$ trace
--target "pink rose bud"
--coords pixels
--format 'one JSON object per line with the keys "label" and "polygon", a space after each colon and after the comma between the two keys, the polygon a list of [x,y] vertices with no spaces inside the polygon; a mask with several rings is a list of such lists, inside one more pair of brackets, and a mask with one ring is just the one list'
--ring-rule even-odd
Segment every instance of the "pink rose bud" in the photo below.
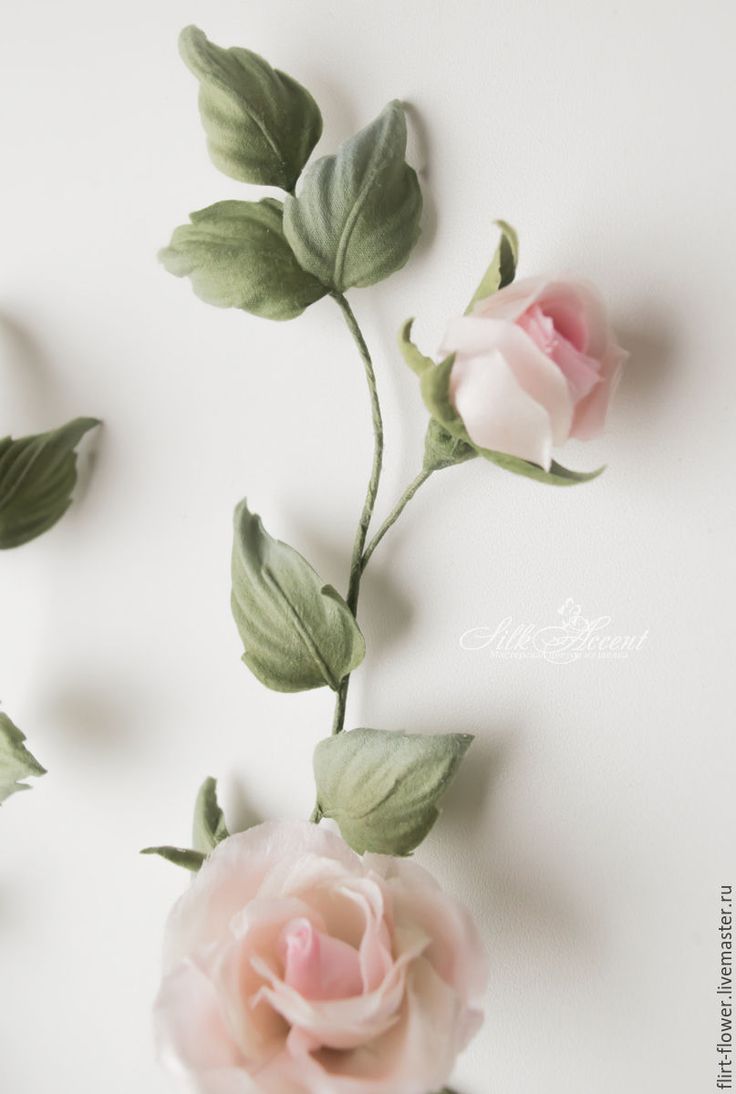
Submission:
{"label": "pink rose bud", "polygon": [[531,279],[518,280],[476,304],[472,313],[450,322],[442,347],[444,354],[456,354],[449,381],[449,396],[474,445],[525,459],[549,470],[552,459],[551,447],[563,444],[571,437],[587,440],[602,431],[610,401],[627,355],[618,345],[608,323],[604,306],[596,291],[586,283]]}
{"label": "pink rose bud", "polygon": [[486,984],[485,958],[479,936],[467,912],[439,888],[429,874],[408,860],[368,854],[359,856],[335,833],[307,822],[269,822],[228,838],[216,847],[172,912],[167,928],[164,978],[155,1009],[161,1058],[174,1069],[189,1076],[202,1094],[239,1094],[246,1091],[285,1094],[425,1094],[444,1087],[457,1055],[482,1023],[477,1001]]}

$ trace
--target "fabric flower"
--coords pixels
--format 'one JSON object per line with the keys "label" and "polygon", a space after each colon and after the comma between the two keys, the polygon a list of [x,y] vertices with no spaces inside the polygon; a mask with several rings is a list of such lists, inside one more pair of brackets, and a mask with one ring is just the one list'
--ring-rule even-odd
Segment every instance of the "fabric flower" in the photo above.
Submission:
{"label": "fabric flower", "polygon": [[482,1023],[476,1004],[487,979],[482,944],[467,911],[442,891],[428,873],[412,862],[375,855],[358,856],[334,832],[307,822],[268,822],[225,840],[213,852],[171,914],[166,933],[164,978],[156,1005],[157,1034],[162,1057],[168,1065],[191,1075],[202,1094],[301,1094],[430,1094],[446,1083],[456,1057]]}
{"label": "fabric flower", "polygon": [[441,349],[455,356],[449,379],[449,401],[461,419],[471,441],[480,448],[518,457],[550,470],[553,446],[562,445],[571,437],[587,440],[600,432],[604,425],[608,407],[627,354],[620,348],[609,326],[604,305],[595,290],[585,283],[532,279],[516,281],[475,305],[472,314],[451,320]]}

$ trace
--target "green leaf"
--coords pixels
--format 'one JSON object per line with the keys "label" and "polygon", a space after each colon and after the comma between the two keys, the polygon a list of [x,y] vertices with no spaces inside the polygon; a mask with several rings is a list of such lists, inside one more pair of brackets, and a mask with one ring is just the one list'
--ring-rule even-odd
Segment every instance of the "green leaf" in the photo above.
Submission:
{"label": "green leaf", "polygon": [[202,785],[198,793],[195,805],[193,827],[193,845],[196,851],[206,855],[219,843],[229,836],[223,812],[217,801],[216,782],[214,778],[208,777]]}
{"label": "green leaf", "polygon": [[63,515],[71,503],[71,494],[76,482],[76,454],[74,449],[86,432],[100,423],[95,418],[78,418],[55,430],[14,440],[10,436],[0,440],[0,549],[12,548],[28,542],[52,527]]}
{"label": "green leaf", "polygon": [[198,872],[207,857],[199,851],[171,846],[159,846],[143,848],[140,853],[144,855],[157,855],[174,864],[193,872]]}
{"label": "green leaf", "polygon": [[506,286],[514,280],[518,258],[518,237],[514,229],[504,221],[500,220],[495,222],[501,231],[501,238],[493,258],[474,295],[466,310],[466,315],[471,312],[478,301],[485,299]]}
{"label": "green leaf", "polygon": [[382,280],[403,266],[419,236],[422,199],[416,172],[405,163],[406,121],[401,103],[395,101],[388,104],[376,120],[342,145],[337,154],[320,159],[305,172],[298,196],[285,199],[284,231],[301,266],[325,285],[340,293],[353,286],[367,286]]}
{"label": "green leaf", "polygon": [[293,692],[327,685],[336,691],[344,677],[360,664],[365,654],[364,639],[345,601],[331,586],[324,584],[309,563],[295,550],[267,534],[258,515],[250,513],[244,500],[236,509],[232,565],[232,611],[245,648],[243,660],[262,683],[276,691]]}
{"label": "green leaf", "polygon": [[367,851],[395,855],[408,855],[425,837],[439,816],[436,804],[454,775],[473,738],[464,734],[429,736],[356,728],[321,741],[315,750],[314,761],[318,806],[324,816],[335,819],[346,842],[359,853]]}
{"label": "green leaf", "polygon": [[179,46],[182,58],[200,82],[199,107],[212,161],[226,175],[244,182],[276,186],[288,191],[292,189],[322,132],[322,119],[318,106],[307,90],[288,75],[273,68],[257,54],[242,48],[224,49],[209,41],[198,27],[190,26],[181,31]]}
{"label": "green leaf", "polygon": [[30,777],[36,777],[45,774],[45,770],[25,746],[25,736],[13,723],[8,716],[0,712],[0,805],[15,792],[31,789],[32,788],[20,780]]}
{"label": "green leaf", "polygon": [[328,291],[299,266],[284,236],[282,226],[283,206],[273,198],[258,202],[224,201],[190,214],[191,224],[176,228],[169,246],[161,251],[159,257],[166,269],[177,277],[190,276],[194,291],[204,302],[221,307],[236,307],[262,317],[277,320],[293,319]]}

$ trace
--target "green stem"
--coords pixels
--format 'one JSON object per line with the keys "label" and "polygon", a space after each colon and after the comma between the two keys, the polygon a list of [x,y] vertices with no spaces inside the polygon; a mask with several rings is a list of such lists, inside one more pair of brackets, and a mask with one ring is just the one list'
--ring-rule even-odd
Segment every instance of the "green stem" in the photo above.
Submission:
{"label": "green stem", "polygon": [[[355,617],[357,612],[363,566],[363,556],[368,530],[373,513],[380,479],[383,455],[383,426],[381,412],[372,360],[358,323],[346,298],[340,293],[334,291],[332,295],[342,312],[347,326],[356,344],[362,360],[369,392],[374,436],[374,448],[371,472],[361,516],[356,531],[353,547],[348,588],[347,604]],[[332,729],[333,734],[341,733],[344,724],[350,675],[343,679],[338,690]]]}
{"label": "green stem", "polygon": [[388,516],[384,521],[365,549],[361,561],[361,571],[365,569],[371,556],[380,542],[399,517],[406,506],[420,488],[428,479],[436,468],[430,467],[422,470],[408,486]]}

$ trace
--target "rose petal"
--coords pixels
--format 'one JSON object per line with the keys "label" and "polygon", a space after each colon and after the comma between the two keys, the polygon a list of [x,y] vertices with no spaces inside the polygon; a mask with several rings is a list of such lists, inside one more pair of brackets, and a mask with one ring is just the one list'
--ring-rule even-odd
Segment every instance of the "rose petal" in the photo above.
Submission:
{"label": "rose petal", "polygon": [[284,964],[284,982],[308,1000],[342,999],[362,994],[363,986],[359,956],[354,947],[315,929],[309,919],[301,918],[290,921],[281,933],[280,945],[282,949]]}
{"label": "rose petal", "polygon": [[174,967],[180,958],[221,938],[227,931],[231,919],[251,902],[263,885],[268,893],[282,896],[284,882],[301,870],[306,875],[310,861],[313,875],[322,865],[323,875],[332,871],[341,877],[346,872],[361,874],[360,858],[337,835],[324,827],[305,822],[282,823],[273,820],[232,836],[218,845],[208,857],[190,887],[173,908],[167,925],[164,958],[164,969]]}
{"label": "rose petal", "polygon": [[467,909],[457,901],[442,892],[434,878],[418,864],[409,860],[392,859],[384,856],[368,856],[373,867],[383,873],[393,895],[397,921],[416,924],[431,940],[424,954],[442,978],[468,1003],[475,1003],[485,994],[488,978],[487,958],[479,932]]}
{"label": "rose petal", "polygon": [[458,1028],[459,1003],[452,990],[436,975],[427,961],[420,959],[413,965],[408,978],[405,1004],[399,1021],[387,1032],[372,1043],[341,1054],[320,1052],[297,1056],[309,1094],[421,1094],[439,1089],[448,1080],[458,1048],[454,1033]]}
{"label": "rose petal", "polygon": [[[558,367],[547,357],[521,328],[513,324],[492,319],[462,317],[449,322],[445,346],[458,354],[452,371],[467,356],[484,358],[496,352],[501,354],[507,366],[523,391],[546,411],[551,427],[552,443],[561,444],[567,440],[572,420],[573,403],[568,386]],[[509,406],[505,412],[505,417],[512,418],[514,413]],[[480,412],[476,411],[475,420],[478,426]],[[499,449],[514,455],[520,455],[507,449]],[[466,424],[465,414],[457,408]],[[501,411],[497,406],[494,397],[494,409]]]}
{"label": "rose petal", "polygon": [[215,989],[211,981],[193,961],[183,961],[179,967],[165,976],[154,1007],[154,1017],[158,1054],[163,1063],[175,1070],[195,1069],[196,1071],[242,1065],[242,1057],[232,1038],[222,1013]]}
{"label": "rose petal", "polygon": [[524,391],[501,353],[497,352],[484,356],[462,356],[457,358],[451,370],[449,392],[451,401],[461,418],[472,441],[480,447],[526,459],[548,469],[551,462],[552,430],[548,413]]}

